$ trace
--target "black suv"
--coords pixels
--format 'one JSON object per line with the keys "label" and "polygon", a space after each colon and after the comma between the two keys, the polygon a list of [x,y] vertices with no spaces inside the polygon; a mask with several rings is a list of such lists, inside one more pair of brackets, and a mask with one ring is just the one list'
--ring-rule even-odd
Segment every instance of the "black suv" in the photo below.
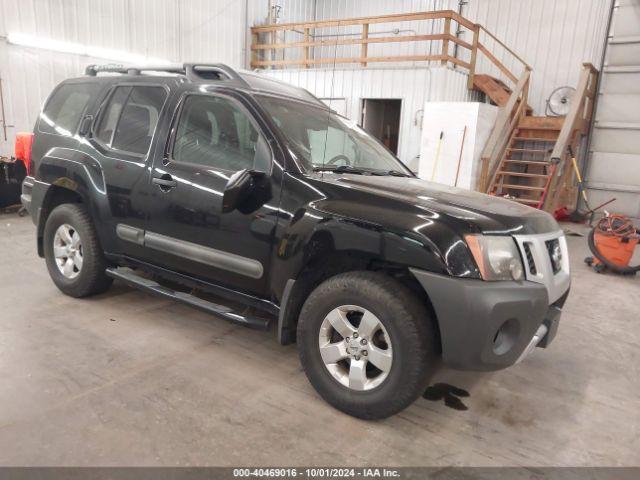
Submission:
{"label": "black suv", "polygon": [[302,367],[319,394],[337,408],[360,418],[383,418],[408,407],[425,389],[431,372],[441,362],[457,369],[496,370],[515,364],[537,346],[547,346],[556,334],[561,309],[570,288],[569,262],[564,234],[550,215],[511,201],[421,181],[384,147],[352,122],[336,114],[308,92],[252,73],[237,72],[225,65],[184,65],[160,68],[88,67],[83,77],[63,81],[51,94],[35,126],[30,161],[32,174],[23,183],[22,200],[37,226],[37,248],[59,290],[78,298],[107,290],[114,278],[146,291],[187,303],[248,327],[268,328],[273,321],[282,345],[297,341]]}

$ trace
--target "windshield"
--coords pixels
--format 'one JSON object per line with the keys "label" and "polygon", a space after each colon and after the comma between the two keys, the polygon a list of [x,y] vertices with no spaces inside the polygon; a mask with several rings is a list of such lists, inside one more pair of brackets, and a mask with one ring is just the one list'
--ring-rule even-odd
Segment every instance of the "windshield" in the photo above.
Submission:
{"label": "windshield", "polygon": [[351,121],[328,110],[299,102],[273,97],[260,96],[260,101],[288,141],[292,152],[307,171],[328,170],[363,173],[367,172],[413,176],[406,167],[375,139]]}

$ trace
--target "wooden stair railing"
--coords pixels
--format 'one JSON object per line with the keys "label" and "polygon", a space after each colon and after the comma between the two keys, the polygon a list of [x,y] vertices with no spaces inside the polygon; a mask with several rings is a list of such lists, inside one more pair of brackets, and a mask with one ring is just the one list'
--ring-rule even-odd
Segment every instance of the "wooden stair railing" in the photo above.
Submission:
{"label": "wooden stair railing", "polygon": [[[567,157],[568,146],[572,146],[576,153],[582,135],[586,134],[592,113],[597,71],[589,64],[585,64],[574,96],[569,114],[565,117],[537,117],[529,115],[522,115],[517,122],[513,123],[506,146],[502,152],[488,143],[489,150],[483,153],[483,167],[489,163],[492,173],[484,191],[491,194],[500,195],[551,212],[559,205],[574,206],[577,196],[570,158]],[[517,99],[514,95],[503,109],[490,139],[497,137],[499,133],[500,123],[507,116],[507,108],[513,105]]]}
{"label": "wooden stair railing", "polygon": [[[517,54],[481,25],[472,22],[452,10],[441,10],[387,15],[251,26],[252,42],[251,46],[252,56],[250,64],[251,68],[331,67],[338,64],[354,64],[366,67],[376,63],[431,62],[468,71],[468,88],[473,90],[475,75],[483,57],[494,68],[497,76],[502,76],[509,88],[516,84],[521,72],[507,68],[505,64],[514,65],[516,69],[525,70],[529,66]],[[430,34],[389,35],[372,31],[371,26],[390,23],[397,29],[397,22],[431,22],[423,29]],[[379,44],[390,44],[409,43],[425,45],[411,55],[390,54],[372,57],[370,47]],[[334,32],[340,28],[349,38]],[[337,51],[338,46],[346,47],[337,56]],[[287,35],[297,37],[292,41],[287,39]],[[469,41],[462,40],[461,35],[466,35]],[[322,29],[334,29],[327,32]],[[493,49],[488,48],[489,41]],[[354,54],[347,56],[345,52]]]}
{"label": "wooden stair railing", "polygon": [[581,137],[587,134],[592,117],[595,102],[598,71],[591,63],[584,63],[580,78],[572,100],[569,112],[565,119],[551,155],[550,162],[555,165],[549,188],[549,193],[544,200],[543,209],[550,212],[560,205],[574,206],[577,199],[577,193],[571,159],[568,153],[568,147],[572,145],[574,154],[578,156],[578,148],[581,142]]}

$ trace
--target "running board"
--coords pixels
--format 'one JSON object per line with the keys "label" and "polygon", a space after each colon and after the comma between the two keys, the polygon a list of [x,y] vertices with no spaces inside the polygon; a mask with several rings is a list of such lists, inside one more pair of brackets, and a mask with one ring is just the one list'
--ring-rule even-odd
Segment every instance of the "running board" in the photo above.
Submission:
{"label": "running board", "polygon": [[188,293],[177,291],[161,285],[155,281],[141,276],[131,269],[122,267],[118,268],[107,268],[105,273],[110,277],[122,281],[128,285],[149,293],[175,300],[200,309],[207,312],[221,317],[229,321],[257,329],[266,330],[269,328],[269,320],[264,318],[250,317],[236,312],[229,307],[217,304],[200,298]]}

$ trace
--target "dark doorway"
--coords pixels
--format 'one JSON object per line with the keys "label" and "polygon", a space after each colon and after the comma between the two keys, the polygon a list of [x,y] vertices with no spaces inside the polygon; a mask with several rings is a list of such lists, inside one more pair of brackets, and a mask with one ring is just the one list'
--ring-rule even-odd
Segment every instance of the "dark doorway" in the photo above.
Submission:
{"label": "dark doorway", "polygon": [[397,154],[400,123],[401,99],[362,99],[362,115],[361,124],[364,129],[378,139],[394,153]]}

